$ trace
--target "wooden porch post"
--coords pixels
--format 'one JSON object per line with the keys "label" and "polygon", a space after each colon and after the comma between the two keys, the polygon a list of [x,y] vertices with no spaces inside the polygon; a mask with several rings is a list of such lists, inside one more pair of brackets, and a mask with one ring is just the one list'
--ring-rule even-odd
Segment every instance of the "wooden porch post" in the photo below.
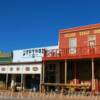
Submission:
{"label": "wooden porch post", "polygon": [[77,65],[75,61],[74,64],[74,83],[77,84]]}
{"label": "wooden porch post", "polygon": [[8,89],[8,72],[6,75],[6,89]]}
{"label": "wooden porch post", "polygon": [[21,74],[21,90],[23,90],[23,74]]}
{"label": "wooden porch post", "polygon": [[43,79],[43,64],[42,64],[40,76],[40,86],[39,84],[40,93],[42,91],[41,88],[42,83]]}
{"label": "wooden porch post", "polygon": [[95,89],[95,80],[94,67],[94,59],[92,57],[92,91],[96,90]]}
{"label": "wooden porch post", "polygon": [[65,60],[65,85],[67,82],[67,60]]}
{"label": "wooden porch post", "polygon": [[43,60],[42,68],[41,79],[40,85],[41,83],[40,88],[40,92],[45,92],[45,88],[44,84],[45,80],[44,77],[45,79],[45,74],[44,76],[45,72],[45,65]]}
{"label": "wooden porch post", "polygon": [[74,79],[78,78],[77,77],[76,72],[76,61],[74,64]]}
{"label": "wooden porch post", "polygon": [[45,74],[44,76],[45,70],[44,72],[45,68],[44,61],[43,63],[43,69],[42,78],[43,84],[44,82],[44,78]]}

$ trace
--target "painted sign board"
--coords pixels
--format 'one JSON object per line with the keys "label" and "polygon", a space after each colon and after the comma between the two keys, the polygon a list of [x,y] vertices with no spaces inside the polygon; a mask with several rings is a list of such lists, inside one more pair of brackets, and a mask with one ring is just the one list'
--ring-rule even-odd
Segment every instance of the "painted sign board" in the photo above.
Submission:
{"label": "painted sign board", "polygon": [[55,49],[58,49],[58,46],[50,46],[46,47],[34,48],[27,49],[17,50],[15,50],[13,52],[13,62],[37,62],[42,61],[42,57],[44,56],[44,52],[45,48],[47,50]]}
{"label": "painted sign board", "polygon": [[3,74],[41,74],[42,64],[26,64],[22,65],[0,65],[0,73]]}

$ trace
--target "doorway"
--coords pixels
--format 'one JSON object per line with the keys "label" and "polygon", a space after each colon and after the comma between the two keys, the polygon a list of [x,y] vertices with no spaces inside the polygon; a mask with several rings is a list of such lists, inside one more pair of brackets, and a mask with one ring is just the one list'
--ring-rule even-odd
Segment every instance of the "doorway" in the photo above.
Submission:
{"label": "doorway", "polygon": [[28,74],[26,75],[25,76],[25,88],[28,89],[32,89],[32,91],[35,87],[36,91],[39,91],[40,81],[40,74],[36,74],[32,75],[33,74]]}

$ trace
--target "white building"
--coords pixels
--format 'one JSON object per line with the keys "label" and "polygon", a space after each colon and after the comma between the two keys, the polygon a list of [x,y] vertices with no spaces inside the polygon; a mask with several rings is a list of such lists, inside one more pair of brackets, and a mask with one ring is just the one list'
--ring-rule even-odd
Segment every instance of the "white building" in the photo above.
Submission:
{"label": "white building", "polygon": [[16,84],[19,89],[20,87],[24,89],[32,89],[34,87],[38,88],[36,89],[39,90],[40,80],[41,80],[42,68],[42,58],[44,55],[44,50],[58,49],[58,46],[48,46],[48,47],[32,48],[28,49],[16,50],[13,51],[13,62],[11,63],[4,64],[0,64],[0,74],[5,75],[6,83],[7,87],[12,87],[12,85]]}

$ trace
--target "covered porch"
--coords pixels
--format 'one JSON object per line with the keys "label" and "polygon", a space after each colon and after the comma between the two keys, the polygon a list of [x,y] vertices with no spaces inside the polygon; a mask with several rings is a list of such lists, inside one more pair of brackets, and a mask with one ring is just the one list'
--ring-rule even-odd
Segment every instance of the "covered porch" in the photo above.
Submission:
{"label": "covered porch", "polygon": [[15,90],[16,87],[16,90],[20,91],[22,90],[26,90],[24,91],[28,90],[28,91],[33,89],[33,86],[37,92],[38,90],[39,92],[40,86],[41,75],[42,63],[33,63],[29,62],[31,63],[14,63],[0,64],[0,89],[8,89]]}
{"label": "covered porch", "polygon": [[72,60],[70,59],[66,60],[67,59],[63,60],[48,61],[44,61],[43,63],[42,76],[41,87],[41,91],[56,91],[58,88],[61,92],[64,89],[68,91],[93,91],[98,92],[100,88],[100,66],[99,68],[100,64],[100,59],[80,59],[74,60],[74,59]]}

